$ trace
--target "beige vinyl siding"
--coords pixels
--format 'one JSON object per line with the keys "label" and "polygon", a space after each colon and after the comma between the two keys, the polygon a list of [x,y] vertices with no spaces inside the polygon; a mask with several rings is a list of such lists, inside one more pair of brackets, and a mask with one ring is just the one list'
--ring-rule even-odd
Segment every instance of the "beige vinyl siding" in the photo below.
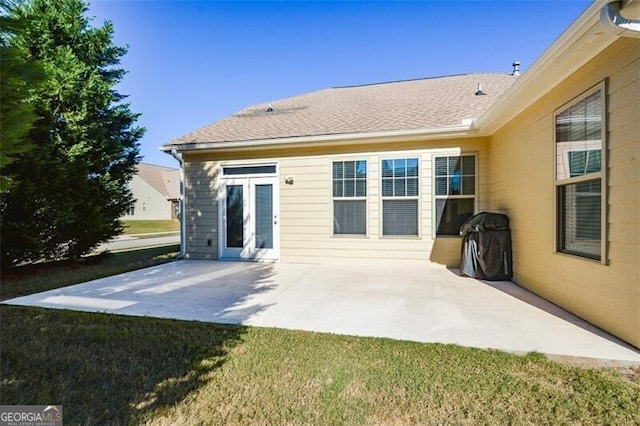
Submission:
{"label": "beige vinyl siding", "polygon": [[[291,262],[318,262],[378,259],[421,259],[453,266],[460,263],[460,238],[434,238],[433,225],[433,157],[437,155],[458,155],[463,152],[477,154],[478,209],[486,209],[489,204],[486,138],[417,142],[400,145],[406,149],[390,150],[388,145],[378,144],[338,147],[315,148],[308,150],[266,150],[257,155],[252,151],[190,155],[186,156],[186,183],[187,255],[192,258],[216,258],[218,253],[215,247],[208,247],[205,242],[211,238],[218,244],[217,224],[218,216],[217,204],[218,172],[220,165],[278,162],[280,195],[280,260]],[[380,164],[383,158],[419,158],[419,237],[382,237],[381,221]],[[332,161],[367,160],[367,234],[363,236],[333,235]],[[284,184],[287,177],[293,178],[293,185]]]}
{"label": "beige vinyl siding", "polygon": [[[620,39],[496,133],[490,140],[489,183],[491,190],[491,209],[508,213],[511,220],[514,266],[514,281],[633,344],[640,347],[640,251],[638,223],[640,213],[640,40]],[[556,252],[555,228],[556,224],[554,172],[555,151],[553,112],[606,79],[608,124],[606,190],[607,204],[606,259],[602,262]]]}
{"label": "beige vinyl siding", "polygon": [[[433,181],[432,160],[435,155],[458,155],[461,151],[481,154],[478,181],[486,181],[487,168],[481,164],[485,159],[486,151],[481,140],[457,142],[457,147],[382,152],[378,151],[335,155],[280,158],[280,177],[289,176],[294,177],[294,185],[281,186],[281,257],[282,261],[305,262],[317,262],[365,259],[409,259],[433,261],[450,265],[459,265],[460,238],[447,238],[437,245],[438,251],[433,253]],[[419,235],[403,237],[382,236],[381,221],[380,165],[382,160],[391,158],[418,158],[420,170],[419,183],[419,206],[418,217]],[[353,236],[333,235],[333,208],[331,180],[332,161],[367,160],[367,195],[366,200],[367,234],[363,236]],[[488,206],[487,187],[485,182],[480,187],[481,206]]]}
{"label": "beige vinyl siding", "polygon": [[209,162],[199,162],[185,162],[185,203],[184,207],[185,233],[185,257],[192,259],[218,259],[218,205],[217,201],[218,183],[218,170],[215,165]]}

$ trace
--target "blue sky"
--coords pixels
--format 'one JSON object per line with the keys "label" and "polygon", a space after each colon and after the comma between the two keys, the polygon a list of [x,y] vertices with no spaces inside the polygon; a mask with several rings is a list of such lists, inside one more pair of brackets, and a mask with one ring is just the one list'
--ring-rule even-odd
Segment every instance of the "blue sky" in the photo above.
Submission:
{"label": "blue sky", "polygon": [[128,73],[119,87],[120,93],[129,95],[132,111],[142,113],[139,123],[148,129],[141,142],[142,161],[176,167],[178,162],[158,150],[159,146],[190,131],[223,118],[247,106],[330,87],[478,72],[511,73],[513,60],[520,61],[524,72],[590,4],[588,0],[434,1],[354,1],[350,2],[268,1],[261,2],[150,0],[93,0],[88,13],[96,27],[108,19],[114,23],[116,45],[129,45],[129,51],[120,64]]}

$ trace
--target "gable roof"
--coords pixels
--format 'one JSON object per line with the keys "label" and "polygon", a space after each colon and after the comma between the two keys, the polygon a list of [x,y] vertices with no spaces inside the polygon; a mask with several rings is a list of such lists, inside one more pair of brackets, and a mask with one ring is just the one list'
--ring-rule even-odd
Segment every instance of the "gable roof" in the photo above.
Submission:
{"label": "gable roof", "polygon": [[137,166],[137,175],[148,183],[157,190],[169,200],[180,198],[180,170],[178,169],[145,163],[139,163]]}
{"label": "gable roof", "polygon": [[[491,135],[543,96],[550,90],[622,36],[618,29],[612,33],[601,22],[602,16],[613,0],[595,0],[521,77],[496,74],[468,74],[409,81],[329,89],[277,101],[271,103],[272,111],[267,113],[270,103],[256,105],[176,139],[161,147],[163,151],[212,150],[223,148],[254,148],[258,146],[278,146],[298,144],[328,144],[349,143],[365,140],[390,142],[402,140],[419,140]],[[640,1],[625,0],[615,5],[636,19],[640,18]],[[486,96],[475,96],[477,83],[481,83]]]}
{"label": "gable roof", "polygon": [[[464,74],[432,78],[356,86],[332,88],[248,107],[228,117],[176,139],[165,145],[162,149],[167,150],[177,147],[183,149],[203,147],[228,146],[236,143],[306,137],[319,137],[335,135],[355,135],[376,132],[411,131],[455,128],[461,126],[470,127],[472,121],[481,116],[518,78],[509,74]],[[476,95],[479,83],[485,95]]]}

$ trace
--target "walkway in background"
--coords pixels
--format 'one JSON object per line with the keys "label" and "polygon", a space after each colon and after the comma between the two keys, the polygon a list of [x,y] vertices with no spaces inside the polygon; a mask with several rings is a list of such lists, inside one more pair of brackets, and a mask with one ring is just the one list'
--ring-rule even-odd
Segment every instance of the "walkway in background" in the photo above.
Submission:
{"label": "walkway in background", "polygon": [[[180,234],[173,232],[171,233],[153,233],[154,237],[145,237],[144,234],[132,235],[122,235],[107,243],[102,244],[96,248],[96,252],[106,251],[104,250],[114,251],[129,250],[139,248],[145,248],[157,246],[162,246],[176,244],[180,244]],[[161,236],[156,236],[160,234],[168,234]]]}

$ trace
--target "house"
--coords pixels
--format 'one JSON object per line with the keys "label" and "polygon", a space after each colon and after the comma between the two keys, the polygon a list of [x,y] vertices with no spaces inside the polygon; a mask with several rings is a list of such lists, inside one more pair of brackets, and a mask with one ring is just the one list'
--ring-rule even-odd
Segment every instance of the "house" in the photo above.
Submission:
{"label": "house", "polygon": [[509,215],[513,248],[514,281],[526,288],[640,348],[640,56],[639,23],[640,11],[637,3],[597,0],[559,37],[525,73],[497,74],[455,75],[428,79],[330,89],[252,106],[164,145],[162,149],[181,159],[185,175],[184,256],[195,259],[277,259],[289,262],[318,262],[387,259],[418,259],[454,266],[460,263],[459,225],[473,213],[486,210]]}
{"label": "house", "polygon": [[135,200],[132,205],[122,219],[127,220],[169,220],[178,219],[180,194],[180,170],[172,168],[140,162],[137,166],[137,172],[129,183],[129,187]]}

